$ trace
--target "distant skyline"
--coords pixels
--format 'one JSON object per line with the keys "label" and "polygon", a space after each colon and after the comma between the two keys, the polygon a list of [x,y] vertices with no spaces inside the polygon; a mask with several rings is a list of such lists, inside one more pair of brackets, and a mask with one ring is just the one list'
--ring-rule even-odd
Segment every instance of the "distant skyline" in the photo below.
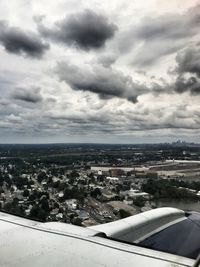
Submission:
{"label": "distant skyline", "polygon": [[178,143],[180,140],[180,143],[184,144],[184,143],[188,144],[192,144],[192,143],[200,145],[200,142],[194,142],[191,140],[181,140],[173,138],[165,139],[165,140],[162,138],[158,139],[148,138],[147,139],[143,138],[135,138],[135,140],[131,139],[130,142],[128,138],[125,138],[122,140],[110,138],[107,138],[107,140],[103,139],[96,139],[95,137],[95,140],[91,139],[86,139],[79,141],[76,139],[72,140],[68,142],[62,141],[58,141],[51,138],[51,140],[45,139],[47,140],[41,141],[43,140],[36,140],[32,139],[23,141],[23,140],[18,138],[16,142],[9,141],[0,143],[0,145],[41,145],[39,144],[44,145],[53,144],[51,145],[58,144],[70,144],[74,145],[79,144],[90,144],[115,145],[130,145],[155,144],[171,144]]}
{"label": "distant skyline", "polygon": [[171,0],[167,1],[159,0],[137,0],[129,2],[125,0],[98,1],[94,0],[59,0],[50,2],[46,0],[8,0],[0,2],[0,143],[123,143],[152,143],[173,142],[179,139],[188,142],[200,142],[200,33],[200,0]]}

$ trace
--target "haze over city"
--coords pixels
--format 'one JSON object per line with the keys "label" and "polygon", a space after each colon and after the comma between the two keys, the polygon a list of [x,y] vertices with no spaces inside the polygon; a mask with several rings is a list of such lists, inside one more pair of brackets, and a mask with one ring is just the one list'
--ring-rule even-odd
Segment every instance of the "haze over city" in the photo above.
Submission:
{"label": "haze over city", "polygon": [[191,142],[199,142],[200,113],[199,108],[200,94],[200,38],[199,34],[200,18],[200,2],[196,0],[175,1],[147,0],[137,0],[129,2],[124,0],[99,1],[91,0],[60,0],[51,2],[44,0],[37,1],[24,0],[0,1],[0,88],[1,92],[0,101],[0,143],[90,142],[114,143],[171,142],[179,139]]}

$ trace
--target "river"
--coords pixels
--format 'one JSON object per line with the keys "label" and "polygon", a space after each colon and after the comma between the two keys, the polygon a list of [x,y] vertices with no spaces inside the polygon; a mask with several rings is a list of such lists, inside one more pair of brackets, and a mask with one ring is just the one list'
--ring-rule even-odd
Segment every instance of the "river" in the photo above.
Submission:
{"label": "river", "polygon": [[196,201],[187,199],[180,200],[174,199],[160,199],[155,201],[154,202],[157,207],[173,207],[178,208],[184,210],[190,210],[200,212],[200,201]]}

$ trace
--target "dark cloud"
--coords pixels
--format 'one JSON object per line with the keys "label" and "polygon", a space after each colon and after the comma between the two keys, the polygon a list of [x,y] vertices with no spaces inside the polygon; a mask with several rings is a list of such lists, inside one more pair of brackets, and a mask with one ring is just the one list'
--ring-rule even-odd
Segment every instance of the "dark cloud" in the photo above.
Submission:
{"label": "dark cloud", "polygon": [[176,56],[176,60],[177,66],[169,72],[168,73],[169,75],[173,75],[175,79],[175,80],[172,81],[168,83],[164,80],[159,80],[162,82],[160,85],[157,83],[152,83],[151,87],[152,89],[152,93],[154,93],[154,95],[158,95],[163,93],[167,93],[169,94],[174,93],[174,92],[179,94],[183,93],[188,92],[193,95],[195,95],[200,94],[200,45],[197,43],[196,45],[192,45],[179,51]]}
{"label": "dark cloud", "polygon": [[86,64],[82,66],[78,66],[69,64],[68,63],[60,62],[57,67],[57,73],[59,76],[60,80],[64,81],[71,86],[72,89],[77,90],[89,91],[98,94],[102,98],[109,98],[114,97],[125,98],[133,102],[137,102],[137,97],[147,91],[146,86],[141,85],[134,82],[130,76],[125,76],[123,73],[107,67],[106,68],[100,65],[88,65]]}
{"label": "dark cloud", "polygon": [[199,78],[200,76],[200,45],[196,45],[183,50],[184,51],[179,52],[176,58],[177,64],[178,62],[178,66],[177,70],[179,74],[187,73],[196,74]]}
{"label": "dark cloud", "polygon": [[200,45],[195,45],[197,46],[192,46],[187,48],[180,52],[178,54],[176,57],[177,67],[175,71],[178,75],[175,84],[175,91],[179,93],[182,93],[188,91],[193,94],[200,94]]}
{"label": "dark cloud", "polygon": [[9,27],[7,23],[3,21],[0,21],[0,43],[8,52],[16,54],[19,54],[36,58],[41,58],[47,49],[49,49],[49,45],[43,42],[35,33],[31,32],[25,32],[20,29],[21,28],[13,27]]}
{"label": "dark cloud", "polygon": [[86,11],[72,15],[62,20],[55,23],[55,27],[52,29],[46,28],[42,23],[42,22],[37,20],[39,30],[44,37],[49,38],[57,42],[60,42],[66,45],[71,45],[83,49],[83,50],[98,49],[104,46],[107,40],[113,37],[115,32],[117,29],[116,25],[109,23],[108,19],[105,16],[99,15],[92,11],[86,9]]}
{"label": "dark cloud", "polygon": [[200,80],[195,77],[183,78],[185,77],[178,77],[175,83],[175,91],[178,93],[182,93],[188,91],[193,94],[200,94]]}
{"label": "dark cloud", "polygon": [[37,87],[32,87],[28,89],[26,88],[19,87],[12,93],[12,97],[13,99],[22,101],[35,104],[40,102],[42,101],[42,97],[40,93],[41,89]]}

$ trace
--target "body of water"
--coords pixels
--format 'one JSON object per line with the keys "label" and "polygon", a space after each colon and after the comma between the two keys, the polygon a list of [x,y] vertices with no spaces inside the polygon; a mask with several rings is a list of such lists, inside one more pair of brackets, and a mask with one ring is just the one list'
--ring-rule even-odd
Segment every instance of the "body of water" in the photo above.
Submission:
{"label": "body of water", "polygon": [[200,212],[200,201],[196,201],[187,199],[183,200],[169,199],[161,199],[154,202],[157,207],[173,207],[184,210],[190,210]]}

